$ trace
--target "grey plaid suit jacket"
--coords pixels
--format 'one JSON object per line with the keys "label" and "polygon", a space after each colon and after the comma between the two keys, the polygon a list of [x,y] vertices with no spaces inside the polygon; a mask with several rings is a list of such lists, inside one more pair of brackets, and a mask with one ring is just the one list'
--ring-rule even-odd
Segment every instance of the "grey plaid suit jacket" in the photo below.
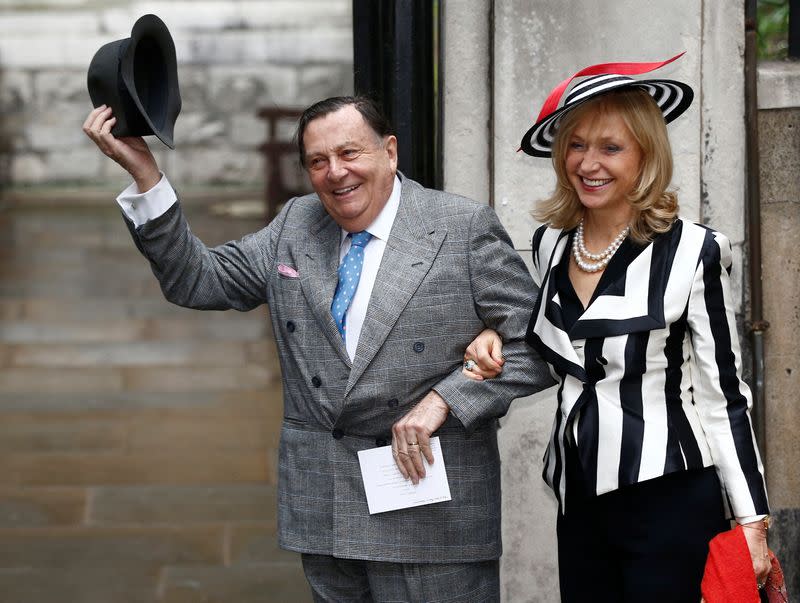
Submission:
{"label": "grey plaid suit jacket", "polygon": [[[247,310],[268,303],[282,367],[284,410],[279,459],[279,538],[281,546],[294,551],[360,559],[411,563],[475,561],[498,558],[501,553],[500,522],[500,465],[496,437],[497,419],[505,413],[512,400],[554,383],[547,368],[524,342],[525,328],[538,291],[492,209],[461,197],[425,188],[403,177],[400,205],[374,286],[354,360],[350,361],[329,311],[337,280],[341,231],[314,194],[289,200],[280,214],[266,229],[210,250],[192,234],[177,202],[163,215],[137,228],[128,224],[138,248],[147,257],[167,299],[191,308]],[[440,437],[453,501],[369,516],[357,455],[359,450],[390,443],[392,425],[431,389],[438,390],[453,410],[436,435]],[[506,363],[501,379],[473,382],[460,374],[464,349],[486,325],[503,335]]]}

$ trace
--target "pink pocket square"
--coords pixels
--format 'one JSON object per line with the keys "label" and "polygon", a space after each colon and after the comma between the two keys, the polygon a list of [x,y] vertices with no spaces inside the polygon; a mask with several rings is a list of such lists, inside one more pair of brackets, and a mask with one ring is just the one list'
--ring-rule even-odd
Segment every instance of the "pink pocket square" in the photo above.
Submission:
{"label": "pink pocket square", "polygon": [[289,266],[282,264],[278,264],[277,268],[279,273],[280,274],[286,277],[293,278],[299,278],[299,273],[295,269]]}

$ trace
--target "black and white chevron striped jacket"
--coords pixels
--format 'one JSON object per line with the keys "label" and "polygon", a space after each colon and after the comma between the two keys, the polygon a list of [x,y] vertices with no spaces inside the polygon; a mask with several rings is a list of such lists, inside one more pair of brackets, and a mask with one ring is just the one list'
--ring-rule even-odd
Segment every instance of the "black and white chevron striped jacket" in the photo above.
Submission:
{"label": "black and white chevron striped jacket", "polygon": [[601,281],[591,304],[567,327],[556,283],[557,271],[567,268],[562,256],[570,253],[570,232],[541,226],[533,236],[534,279],[542,288],[528,327],[527,340],[549,364],[557,383],[558,407],[545,457],[543,477],[554,490],[562,511],[566,509],[564,460],[567,446],[575,446],[589,491],[598,495],[673,472],[716,466],[730,515],[742,518],[769,512],[762,467],[748,411],[752,404],[750,390],[741,377],[741,360],[730,281],[732,254],[729,240],[720,233],[679,218],[671,230],[628,256],[628,266],[617,266],[616,279]]}

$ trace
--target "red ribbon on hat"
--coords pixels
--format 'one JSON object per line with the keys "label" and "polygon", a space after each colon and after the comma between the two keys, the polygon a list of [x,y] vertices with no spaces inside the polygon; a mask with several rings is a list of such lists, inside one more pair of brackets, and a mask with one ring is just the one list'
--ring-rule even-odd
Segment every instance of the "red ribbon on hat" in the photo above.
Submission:
{"label": "red ribbon on hat", "polygon": [[565,90],[576,77],[594,75],[610,74],[631,75],[638,75],[652,71],[670,63],[681,57],[685,51],[667,60],[660,62],[637,62],[607,63],[590,66],[581,70],[562,82],[550,92],[536,120],[536,124],[557,109],[562,96]]}

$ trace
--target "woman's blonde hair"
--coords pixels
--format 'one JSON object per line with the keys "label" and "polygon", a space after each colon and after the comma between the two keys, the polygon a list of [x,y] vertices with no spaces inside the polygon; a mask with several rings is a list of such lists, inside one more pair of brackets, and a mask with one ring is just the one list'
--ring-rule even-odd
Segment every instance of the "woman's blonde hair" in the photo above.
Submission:
{"label": "woman's blonde hair", "polygon": [[664,119],[661,111],[653,99],[645,90],[638,88],[628,88],[603,94],[566,113],[559,124],[553,146],[552,161],[557,177],[556,189],[550,197],[539,202],[532,214],[536,219],[555,228],[571,229],[577,226],[583,216],[584,210],[577,193],[568,178],[565,162],[571,136],[582,118],[591,114],[615,113],[619,115],[640,147],[642,155],[640,170],[637,180],[627,199],[633,209],[630,236],[639,243],[650,242],[655,235],[669,230],[678,214],[678,202],[676,193],[667,190],[672,177],[673,167],[672,153]]}

